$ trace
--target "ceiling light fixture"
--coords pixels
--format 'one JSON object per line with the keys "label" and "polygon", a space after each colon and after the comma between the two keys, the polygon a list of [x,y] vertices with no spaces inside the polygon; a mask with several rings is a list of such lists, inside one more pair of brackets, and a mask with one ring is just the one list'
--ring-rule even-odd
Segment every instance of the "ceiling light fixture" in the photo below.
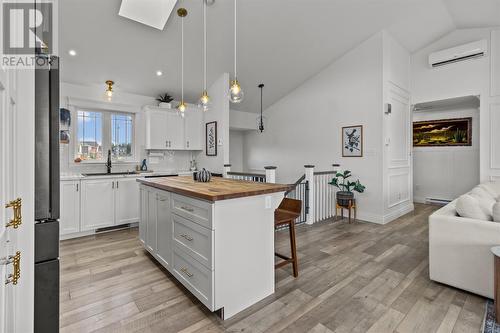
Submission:
{"label": "ceiling light fixture", "polygon": [[74,50],[72,49],[68,51],[68,54],[71,56],[76,56],[77,54],[78,53]]}
{"label": "ceiling light fixture", "polygon": [[231,81],[230,86],[229,94],[229,98],[232,103],[239,103],[243,100],[244,94],[242,89],[237,79],[237,0],[234,0],[234,80]]}
{"label": "ceiling light fixture", "polygon": [[113,89],[114,81],[110,80],[106,80],[108,81],[105,81],[106,87],[105,94],[108,100],[112,100],[111,99],[113,95]]}
{"label": "ceiling light fixture", "polygon": [[156,70],[156,75],[158,76],[162,76],[163,75],[162,71],[158,70],[157,72]]}
{"label": "ceiling light fixture", "polygon": [[204,51],[203,58],[203,91],[201,96],[199,100],[198,106],[204,111],[208,111],[210,107],[211,102],[207,90],[207,35],[206,18],[206,14],[207,0],[203,0],[203,53]]}
{"label": "ceiling light fixture", "polygon": [[188,13],[186,9],[184,8],[179,8],[177,11],[178,16],[181,18],[181,101],[177,108],[180,113],[182,117],[184,117],[184,113],[186,109],[186,105],[184,101],[184,19],[187,15]]}
{"label": "ceiling light fixture", "polygon": [[260,116],[258,119],[258,128],[261,133],[264,131],[264,126],[263,107],[263,90],[264,84],[262,83],[257,86],[260,88],[261,101],[260,108]]}

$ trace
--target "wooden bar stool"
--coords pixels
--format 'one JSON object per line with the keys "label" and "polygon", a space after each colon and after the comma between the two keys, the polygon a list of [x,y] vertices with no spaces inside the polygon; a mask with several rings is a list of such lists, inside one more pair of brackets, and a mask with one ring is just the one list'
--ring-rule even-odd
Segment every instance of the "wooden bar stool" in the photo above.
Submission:
{"label": "wooden bar stool", "polygon": [[285,226],[289,227],[290,242],[291,250],[291,257],[286,256],[275,251],[275,256],[276,256],[284,260],[275,264],[275,269],[279,268],[283,266],[291,263],[293,267],[293,276],[296,277],[298,276],[298,261],[296,249],[295,230],[295,220],[301,215],[302,202],[299,200],[284,198],[280,205],[275,211],[275,227]]}

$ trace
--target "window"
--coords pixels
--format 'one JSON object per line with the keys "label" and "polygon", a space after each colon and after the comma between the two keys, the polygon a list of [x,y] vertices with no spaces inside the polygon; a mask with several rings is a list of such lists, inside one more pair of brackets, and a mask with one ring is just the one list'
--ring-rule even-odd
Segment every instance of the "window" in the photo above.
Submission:
{"label": "window", "polygon": [[77,156],[82,160],[101,160],[103,157],[102,134],[102,114],[98,112],[78,111],[78,141]]}
{"label": "window", "polygon": [[129,158],[132,157],[132,116],[123,114],[112,114],[111,117],[112,124],[111,133],[112,154],[114,158],[119,159]]}
{"label": "window", "polygon": [[107,151],[111,150],[112,159],[125,161],[134,159],[134,115],[122,113],[103,111],[77,110],[76,147],[76,151],[75,156],[84,161],[104,161],[107,157]]}

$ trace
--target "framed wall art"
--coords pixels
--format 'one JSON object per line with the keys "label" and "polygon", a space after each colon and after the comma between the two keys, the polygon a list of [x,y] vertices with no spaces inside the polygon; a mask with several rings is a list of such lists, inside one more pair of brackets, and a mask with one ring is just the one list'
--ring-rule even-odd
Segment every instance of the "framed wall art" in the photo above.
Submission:
{"label": "framed wall art", "polygon": [[206,155],[209,156],[217,156],[217,123],[218,122],[214,121],[212,122],[206,123]]}
{"label": "framed wall art", "polygon": [[363,126],[361,125],[342,127],[342,157],[363,157]]}

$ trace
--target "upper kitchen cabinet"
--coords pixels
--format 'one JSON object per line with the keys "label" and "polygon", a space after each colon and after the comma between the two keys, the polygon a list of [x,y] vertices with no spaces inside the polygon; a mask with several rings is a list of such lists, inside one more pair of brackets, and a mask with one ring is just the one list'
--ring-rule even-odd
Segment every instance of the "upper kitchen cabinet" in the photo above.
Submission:
{"label": "upper kitchen cabinet", "polygon": [[187,109],[184,121],[185,129],[185,138],[184,142],[186,150],[203,150],[202,138],[203,138],[202,132],[203,118],[203,114],[199,110],[195,110]]}
{"label": "upper kitchen cabinet", "polygon": [[185,113],[185,117],[181,117],[175,110],[162,109],[158,107],[150,106],[145,106],[146,138],[146,149],[169,150],[202,150],[202,133],[203,115],[197,108],[188,108]]}

